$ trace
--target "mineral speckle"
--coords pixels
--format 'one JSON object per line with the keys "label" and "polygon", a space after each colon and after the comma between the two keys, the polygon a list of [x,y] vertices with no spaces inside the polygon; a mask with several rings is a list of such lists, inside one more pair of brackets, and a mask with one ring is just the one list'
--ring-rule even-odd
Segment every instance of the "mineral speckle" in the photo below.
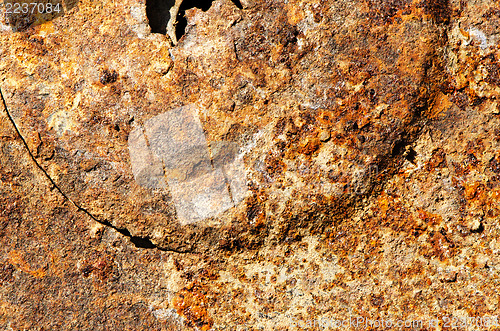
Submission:
{"label": "mineral speckle", "polygon": [[422,322],[421,330],[461,317],[477,323],[495,323],[500,301],[495,291],[499,274],[500,150],[499,96],[500,90],[499,1],[370,1],[326,1],[216,0],[207,8],[193,8],[183,11],[188,25],[176,45],[171,34],[155,33],[148,18],[148,0],[106,1],[83,0],[64,3],[64,14],[37,21],[32,17],[11,19],[0,6],[0,88],[7,107],[0,106],[0,325],[15,330],[31,329],[236,330],[245,328],[267,330],[323,329],[328,324],[350,319],[378,321],[385,319]]}

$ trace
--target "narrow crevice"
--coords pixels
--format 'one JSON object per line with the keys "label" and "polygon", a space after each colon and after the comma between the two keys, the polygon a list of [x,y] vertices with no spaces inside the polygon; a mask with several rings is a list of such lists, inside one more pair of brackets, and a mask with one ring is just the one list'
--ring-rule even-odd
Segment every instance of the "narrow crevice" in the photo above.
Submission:
{"label": "narrow crevice", "polygon": [[121,234],[129,238],[132,243],[138,248],[142,248],[149,249],[158,248],[147,238],[132,236],[131,233],[126,229],[120,229],[112,226],[112,225],[108,223],[104,225],[106,225],[111,227]]}
{"label": "narrow crevice", "polygon": [[108,222],[99,220],[84,208],[80,206],[64,193],[47,172],[38,162],[34,156],[11,115],[9,110],[1,88],[0,89],[0,97],[7,116],[17,134],[21,140],[31,159],[35,164],[39,168],[50,183],[60,194],[80,211],[86,214],[93,220],[99,223],[114,229],[121,234],[129,238],[132,244],[133,244],[138,248],[142,248],[149,249],[156,248],[163,251],[169,251],[179,253],[188,253],[188,251],[182,251],[160,248],[154,244],[147,238],[132,236],[128,230],[117,228]]}

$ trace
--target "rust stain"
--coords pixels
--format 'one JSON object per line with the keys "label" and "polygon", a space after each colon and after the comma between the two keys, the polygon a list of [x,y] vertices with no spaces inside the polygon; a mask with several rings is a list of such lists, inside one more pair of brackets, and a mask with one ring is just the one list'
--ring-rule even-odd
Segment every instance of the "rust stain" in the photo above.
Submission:
{"label": "rust stain", "polygon": [[14,250],[9,252],[9,262],[13,265],[18,269],[26,273],[30,274],[34,277],[37,278],[41,278],[45,277],[46,273],[45,269],[39,268],[35,270],[34,271],[26,261],[25,261],[22,253]]}
{"label": "rust stain", "polygon": [[204,331],[210,330],[213,325],[213,320],[209,315],[207,311],[209,303],[205,295],[205,291],[198,285],[193,282],[178,292],[172,300],[172,305],[180,316],[186,318],[188,326],[194,326],[199,328]]}

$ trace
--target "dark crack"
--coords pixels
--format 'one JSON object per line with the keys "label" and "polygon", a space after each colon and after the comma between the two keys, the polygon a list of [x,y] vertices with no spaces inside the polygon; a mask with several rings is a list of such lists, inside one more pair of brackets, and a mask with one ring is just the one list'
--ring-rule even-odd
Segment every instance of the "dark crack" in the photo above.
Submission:
{"label": "dark crack", "polygon": [[114,226],[108,222],[102,221],[97,218],[84,208],[80,206],[64,193],[62,189],[58,186],[43,167],[39,163],[34,156],[11,115],[1,88],[0,89],[0,97],[7,116],[14,128],[17,134],[21,140],[31,159],[42,172],[51,184],[60,194],[80,211],[84,213],[93,220],[99,223],[109,227],[115,230],[124,236],[129,238],[130,242],[138,248],[152,249],[155,248],[164,251],[168,251],[178,253],[189,253],[189,251],[184,251],[162,248],[156,245],[148,238],[134,236],[126,229],[122,229]]}

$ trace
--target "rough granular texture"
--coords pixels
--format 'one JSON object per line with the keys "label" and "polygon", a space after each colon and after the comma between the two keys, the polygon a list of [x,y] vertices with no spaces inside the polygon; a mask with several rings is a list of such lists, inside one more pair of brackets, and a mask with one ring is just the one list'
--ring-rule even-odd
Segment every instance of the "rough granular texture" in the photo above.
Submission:
{"label": "rough granular texture", "polygon": [[[136,33],[133,23],[145,14],[144,5],[131,1],[119,6],[81,2],[76,10],[46,24],[33,27],[21,33],[3,32],[6,80],[2,87],[11,115],[37,161],[66,196],[99,221],[148,240],[159,247],[179,251],[209,251],[222,246],[255,248],[258,243],[295,237],[322,231],[349,216],[369,194],[399,166],[403,147],[414,139],[421,126],[421,113],[428,108],[443,81],[444,19],[424,2],[388,4],[390,11],[365,2],[333,2],[329,4],[259,2],[240,11],[231,1],[215,1],[207,12],[194,9],[186,12],[189,22],[184,36],[174,48],[165,35]],[[194,167],[205,173],[211,169],[208,141],[224,141],[238,145],[242,171],[238,175],[244,189],[236,204],[218,183],[225,177],[221,171],[201,180],[208,185],[192,184],[197,190],[190,194],[188,186],[172,183],[171,168]],[[134,170],[134,149],[130,149],[130,138],[135,139],[139,130],[145,130],[145,142],[158,162],[150,162],[152,176]],[[193,128],[177,109],[192,109],[198,123]],[[185,142],[189,142],[197,150],[185,151]],[[329,139],[319,139],[328,131]],[[186,195],[193,196],[192,202],[187,202]]]}
{"label": "rough granular texture", "polygon": [[439,325],[468,323],[470,329],[500,329],[498,310],[500,187],[500,6],[499,1],[325,1],[215,0],[207,10],[178,8],[188,21],[183,35],[174,46],[169,36],[150,32],[147,17],[149,1],[122,0],[65,2],[65,13],[44,20],[7,20],[6,6],[0,7],[0,87],[6,107],[0,105],[0,324],[8,329],[253,330],[322,330],[348,323],[346,329],[399,329],[380,325],[384,321],[410,323],[412,329],[433,330]]}

